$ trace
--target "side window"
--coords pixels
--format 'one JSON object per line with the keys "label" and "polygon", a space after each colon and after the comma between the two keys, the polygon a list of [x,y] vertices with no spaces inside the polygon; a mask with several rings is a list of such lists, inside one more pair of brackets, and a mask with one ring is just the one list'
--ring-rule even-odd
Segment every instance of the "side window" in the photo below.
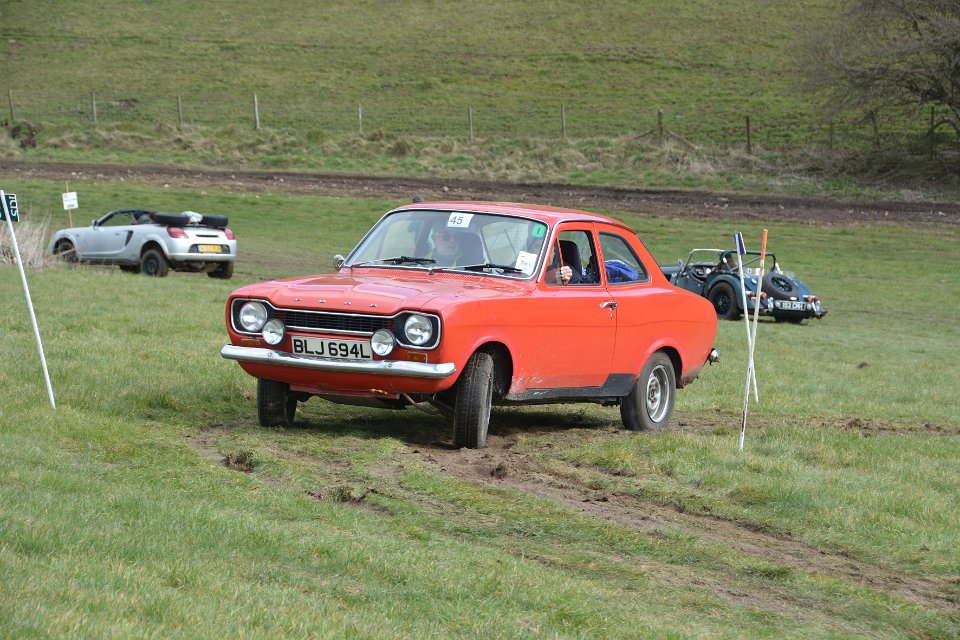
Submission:
{"label": "side window", "polygon": [[590,231],[561,231],[550,248],[545,275],[545,283],[549,285],[563,286],[559,270],[568,265],[573,273],[568,285],[578,286],[599,285],[599,280],[594,266],[596,262],[596,253]]}
{"label": "side window", "polygon": [[604,267],[608,282],[614,284],[641,282],[647,281],[649,277],[642,263],[624,238],[618,235],[607,233],[600,233],[600,243],[604,261]]}
{"label": "side window", "polygon": [[117,212],[100,225],[106,227],[111,227],[129,225],[133,223],[131,212],[122,211],[124,212]]}

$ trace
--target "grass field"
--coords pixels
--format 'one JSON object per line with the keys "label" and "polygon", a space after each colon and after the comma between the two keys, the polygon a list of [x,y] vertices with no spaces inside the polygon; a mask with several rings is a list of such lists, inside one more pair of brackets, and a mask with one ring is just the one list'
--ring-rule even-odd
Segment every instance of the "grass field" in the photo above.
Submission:
{"label": "grass field", "polygon": [[[678,395],[677,427],[655,435],[622,432],[616,409],[580,405],[495,410],[488,452],[452,452],[446,422],[416,411],[385,412],[310,401],[293,429],[263,429],[255,423],[254,381],[217,354],[226,338],[222,307],[229,292],[241,283],[329,268],[331,255],[348,249],[393,202],[371,199],[319,198],[273,193],[184,192],[89,180],[76,184],[84,212],[142,205],[228,214],[242,251],[234,281],[223,282],[189,273],[154,280],[96,267],[51,268],[28,275],[60,408],[49,409],[16,268],[0,266],[0,297],[8,306],[0,331],[0,593],[0,637],[654,637],[943,638],[960,636],[960,512],[960,405],[960,331],[951,320],[960,285],[948,268],[960,261],[957,229],[852,224],[826,227],[780,224],[770,227],[771,247],[822,297],[830,311],[823,321],[797,326],[764,322],[759,329],[758,358],[761,404],[752,407],[744,453],[735,451],[746,354],[741,323],[721,324],[718,345],[725,358]],[[758,224],[712,224],[609,212],[631,224],[661,263],[674,261],[694,245],[713,246],[737,228],[755,243]],[[66,226],[59,204],[60,183],[8,181],[3,188],[18,194],[25,223],[52,219],[51,228]]]}
{"label": "grass field", "polygon": [[[155,1],[146,6],[100,0],[84,3],[47,0],[5,3],[0,51],[0,90],[6,94],[2,120],[30,122],[38,128],[34,147],[0,134],[0,154],[23,158],[124,163],[162,162],[201,166],[237,166],[398,175],[466,176],[511,181],[547,181],[758,192],[829,193],[848,197],[883,193],[882,197],[956,199],[957,182],[948,153],[952,140],[939,140],[939,153],[929,159],[926,109],[914,119],[882,118],[878,147],[870,126],[838,115],[832,129],[815,96],[802,91],[798,55],[807,30],[833,18],[837,5],[819,0],[775,4],[746,0],[715,3],[694,0],[666,5],[653,0],[498,2],[315,3],[302,1],[231,4]],[[254,131],[253,95],[257,94],[261,129]],[[657,133],[659,109],[663,109],[664,142]],[[749,154],[745,117],[751,117]]]}

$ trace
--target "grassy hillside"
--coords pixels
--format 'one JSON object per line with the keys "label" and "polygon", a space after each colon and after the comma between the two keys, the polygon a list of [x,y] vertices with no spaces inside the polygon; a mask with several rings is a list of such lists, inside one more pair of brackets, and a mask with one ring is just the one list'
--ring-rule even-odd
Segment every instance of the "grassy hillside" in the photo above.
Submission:
{"label": "grassy hillside", "polygon": [[[758,135],[772,144],[810,138],[811,105],[795,91],[797,75],[792,49],[803,26],[829,15],[831,4],[818,0],[773,4],[748,0],[719,3],[697,0],[666,5],[653,0],[600,2],[348,2],[319,4],[312,2],[185,3],[169,0],[137,4],[101,1],[81,2],[7,2],[2,13],[4,38],[0,42],[0,88],[13,90],[18,113],[33,121],[67,117],[59,108],[90,115],[90,91],[101,94],[100,119],[109,123],[112,100],[126,100],[128,119],[166,112],[165,120],[175,120],[175,96],[186,98],[188,121],[252,124],[252,94],[258,93],[265,123],[318,130],[357,130],[357,104],[364,104],[366,127],[398,133],[466,135],[467,105],[475,109],[479,134],[560,135],[560,104],[567,105],[570,136],[636,134],[654,127],[658,107],[666,111],[670,128],[690,137],[717,142],[742,129],[744,114],[754,114]],[[43,104],[31,103],[32,94],[44,94]]]}
{"label": "grassy hillside", "polygon": [[[678,395],[677,428],[657,434],[627,434],[614,408],[578,406],[494,410],[491,449],[473,456],[450,449],[447,423],[417,411],[391,412],[308,402],[293,429],[263,429],[256,424],[253,379],[216,355],[224,340],[223,303],[229,290],[247,281],[324,269],[330,254],[344,250],[392,203],[376,200],[166,190],[86,181],[77,185],[85,211],[140,204],[228,213],[240,240],[237,278],[227,283],[188,273],[154,280],[97,267],[56,268],[28,273],[58,398],[56,413],[47,404],[16,269],[0,266],[0,297],[11,306],[0,332],[0,387],[8,391],[0,413],[0,637],[499,637],[940,638],[959,635],[957,510],[960,411],[953,396],[960,383],[960,338],[954,325],[940,322],[944,302],[960,295],[956,278],[904,268],[936,256],[944,265],[957,262],[957,230],[854,224],[823,229],[786,223],[770,229],[772,244],[786,267],[796,269],[823,297],[831,313],[821,322],[802,325],[761,324],[758,351],[762,404],[752,408],[745,453],[735,452],[745,360],[741,323],[723,323],[717,342],[725,359]],[[662,262],[727,230],[687,221],[624,215]],[[30,182],[4,185],[19,196],[26,224],[55,211],[60,183]],[[759,229],[738,225],[752,239]]]}
{"label": "grassy hillside", "polygon": [[[881,119],[876,140],[871,126],[839,117],[832,126],[816,107],[816,97],[801,92],[797,53],[807,30],[832,17],[837,5],[821,0],[775,3],[740,0],[720,3],[697,0],[665,4],[651,0],[599,2],[350,2],[185,3],[166,0],[138,4],[98,1],[85,3],[49,1],[5,3],[0,16],[0,93],[10,135],[0,135],[0,155],[108,162],[169,162],[193,166],[237,166],[400,175],[458,175],[510,181],[543,181],[709,189],[882,196],[886,198],[955,198],[957,182],[945,155],[950,141],[943,139],[931,159],[925,113],[912,120]],[[255,131],[254,95],[261,128]]]}

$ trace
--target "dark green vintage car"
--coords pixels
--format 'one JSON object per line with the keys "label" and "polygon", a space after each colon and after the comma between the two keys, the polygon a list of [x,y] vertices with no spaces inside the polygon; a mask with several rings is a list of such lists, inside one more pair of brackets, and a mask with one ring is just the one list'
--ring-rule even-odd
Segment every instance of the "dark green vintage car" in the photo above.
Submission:
{"label": "dark green vintage car", "polygon": [[[686,261],[680,260],[674,265],[660,267],[672,284],[707,298],[713,305],[719,319],[737,320],[745,311],[753,313],[758,301],[757,286],[760,275],[760,251],[747,251],[738,262],[737,250],[705,249],[693,249]],[[798,323],[807,318],[821,318],[827,313],[819,298],[791,272],[783,271],[775,255],[767,252],[764,263],[768,269],[763,274],[759,297],[759,315],[772,317],[776,320]],[[740,263],[743,270],[741,286]]]}

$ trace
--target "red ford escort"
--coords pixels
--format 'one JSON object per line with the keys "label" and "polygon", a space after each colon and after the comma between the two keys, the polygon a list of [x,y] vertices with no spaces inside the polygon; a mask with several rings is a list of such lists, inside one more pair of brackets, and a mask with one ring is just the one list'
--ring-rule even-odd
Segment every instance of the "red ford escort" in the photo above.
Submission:
{"label": "red ford escort", "polygon": [[220,352],[257,379],[258,418],[262,425],[292,424],[298,404],[316,396],[336,402],[398,409],[425,402],[453,416],[454,447],[484,448],[492,405],[588,402],[619,406],[625,427],[635,430],[659,429],[670,421],[677,389],[696,378],[704,365],[720,358],[713,345],[717,329],[717,316],[707,300],[671,285],[635,233],[616,220],[581,211],[506,203],[423,202],[403,206],[384,215],[345,259],[338,256],[338,273],[279,280],[238,288],[227,300],[226,321],[231,343]]}

